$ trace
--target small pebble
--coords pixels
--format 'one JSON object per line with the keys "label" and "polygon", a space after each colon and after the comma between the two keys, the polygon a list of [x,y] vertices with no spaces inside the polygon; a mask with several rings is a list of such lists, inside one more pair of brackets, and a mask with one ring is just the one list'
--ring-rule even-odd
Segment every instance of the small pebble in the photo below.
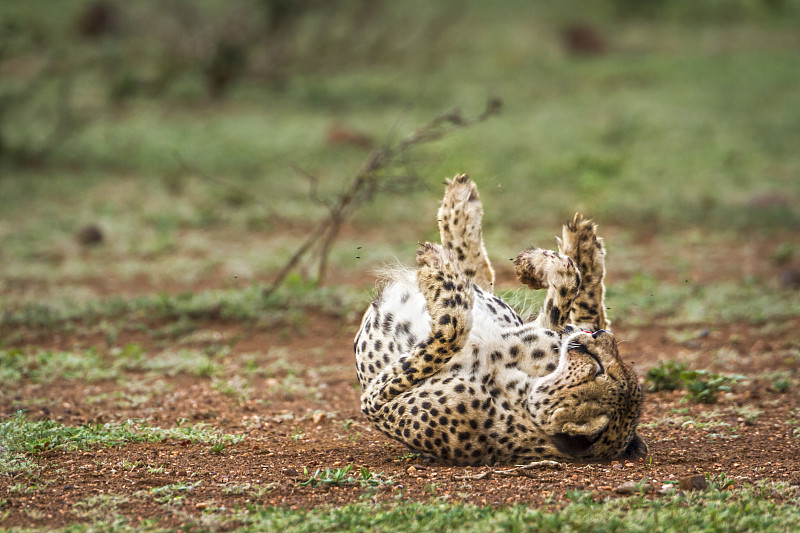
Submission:
{"label": "small pebble", "polygon": [[648,492],[651,488],[651,484],[646,484],[640,485],[636,482],[631,481],[627,481],[614,488],[614,492],[621,494],[632,494],[635,492],[643,491]]}
{"label": "small pebble", "polygon": [[684,491],[697,490],[702,490],[707,488],[707,483],[705,475],[701,474],[686,476],[679,479],[679,488]]}
{"label": "small pebble", "polygon": [[675,490],[675,486],[671,484],[663,484],[657,493],[662,494],[667,494],[670,492]]}
{"label": "small pebble", "polygon": [[614,492],[621,494],[630,494],[634,492],[635,488],[635,482],[629,481],[621,484],[614,488]]}
{"label": "small pebble", "polygon": [[88,246],[101,244],[104,240],[104,236],[102,231],[97,225],[92,224],[81,227],[76,234],[76,239],[81,245]]}

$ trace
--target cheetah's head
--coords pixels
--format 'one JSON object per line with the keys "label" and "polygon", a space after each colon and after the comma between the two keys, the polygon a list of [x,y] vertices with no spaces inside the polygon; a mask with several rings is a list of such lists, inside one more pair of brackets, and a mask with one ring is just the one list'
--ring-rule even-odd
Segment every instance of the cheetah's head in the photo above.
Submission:
{"label": "cheetah's head", "polygon": [[582,461],[638,458],[647,456],[647,446],[637,434],[636,429],[641,411],[642,396],[637,377],[632,368],[620,359],[615,338],[610,332],[600,330],[593,333],[579,332],[568,337],[562,345],[559,364],[555,371],[541,379],[534,388],[531,405],[540,405],[534,416],[549,437],[551,446],[565,459]]}

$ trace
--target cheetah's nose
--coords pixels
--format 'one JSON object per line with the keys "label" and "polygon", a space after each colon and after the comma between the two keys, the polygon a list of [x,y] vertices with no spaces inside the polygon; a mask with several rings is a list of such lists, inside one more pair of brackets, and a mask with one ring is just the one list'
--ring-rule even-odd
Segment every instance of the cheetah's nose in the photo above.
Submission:
{"label": "cheetah's nose", "polygon": [[597,338],[602,334],[607,333],[606,330],[601,329],[596,331],[592,334],[592,336],[595,340]]}

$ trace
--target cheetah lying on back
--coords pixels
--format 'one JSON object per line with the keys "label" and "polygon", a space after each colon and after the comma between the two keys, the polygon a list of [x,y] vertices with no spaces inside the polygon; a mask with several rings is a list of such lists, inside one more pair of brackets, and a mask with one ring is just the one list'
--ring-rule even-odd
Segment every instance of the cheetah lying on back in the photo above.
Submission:
{"label": "cheetah lying on back", "polygon": [[455,464],[521,463],[541,459],[583,461],[645,457],[648,448],[636,433],[642,398],[636,374],[619,358],[615,338],[608,330],[604,304],[604,248],[593,223],[579,215],[563,228],[558,252],[532,248],[519,254],[515,261],[518,280],[534,289],[547,288],[546,300],[536,319],[526,324],[513,309],[493,294],[494,274],[483,245],[481,226],[482,208],[476,187],[465,174],[450,180],[438,215],[442,246],[427,243],[417,252],[417,271],[396,269],[389,274],[385,286],[365,314],[354,343],[363,412],[376,428],[417,452]]}

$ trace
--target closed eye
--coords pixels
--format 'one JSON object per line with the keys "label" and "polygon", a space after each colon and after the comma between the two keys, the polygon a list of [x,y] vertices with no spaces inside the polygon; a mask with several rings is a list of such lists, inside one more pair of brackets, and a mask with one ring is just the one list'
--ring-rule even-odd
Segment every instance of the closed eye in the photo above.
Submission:
{"label": "closed eye", "polygon": [[576,351],[580,353],[584,353],[587,354],[589,353],[588,348],[584,345],[573,341],[568,344],[568,350],[571,351]]}

